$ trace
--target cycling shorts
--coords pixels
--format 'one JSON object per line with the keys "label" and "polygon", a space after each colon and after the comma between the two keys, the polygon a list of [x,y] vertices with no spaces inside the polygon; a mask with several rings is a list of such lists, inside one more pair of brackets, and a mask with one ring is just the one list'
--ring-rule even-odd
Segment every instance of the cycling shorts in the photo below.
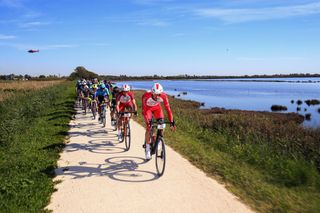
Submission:
{"label": "cycling shorts", "polygon": [[148,109],[147,109],[142,113],[146,124],[147,130],[149,131],[151,130],[151,126],[150,123],[152,119],[152,114],[156,120],[160,120],[161,118],[163,121],[164,115],[162,109],[163,108],[156,108],[154,109],[150,108]]}
{"label": "cycling shorts", "polygon": [[131,103],[125,104],[121,104],[120,102],[119,107],[119,111],[122,112],[123,112],[127,110],[128,111],[132,111],[133,109],[133,104]]}

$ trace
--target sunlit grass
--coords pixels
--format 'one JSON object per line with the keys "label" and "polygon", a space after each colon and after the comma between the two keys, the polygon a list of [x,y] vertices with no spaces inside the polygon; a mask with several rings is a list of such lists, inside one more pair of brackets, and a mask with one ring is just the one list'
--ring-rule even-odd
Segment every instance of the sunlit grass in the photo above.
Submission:
{"label": "sunlit grass", "polygon": [[16,93],[16,92],[23,93],[21,92],[26,92],[34,90],[42,89],[43,88],[48,87],[62,83],[65,80],[57,80],[53,81],[1,81],[0,84],[0,101],[1,101],[7,98],[13,97]]}
{"label": "sunlit grass", "polygon": [[54,184],[52,179],[54,176],[54,168],[56,167],[60,152],[64,146],[65,134],[69,129],[68,125],[74,112],[73,108],[75,95],[72,82],[66,82],[53,87],[39,89],[25,93],[16,93],[14,97],[0,103],[0,174],[0,212],[43,212],[44,207],[48,204],[51,194],[54,190]]}
{"label": "sunlit grass", "polygon": [[[225,110],[216,108],[211,110],[199,110],[200,103],[170,98],[170,102],[177,125],[177,132],[173,133],[168,130],[165,135],[166,143],[185,156],[188,160],[211,176],[222,182],[233,192],[253,208],[261,212],[320,212],[320,177],[319,173],[320,159],[319,143],[320,139],[320,130],[305,129],[299,124],[303,121],[303,117],[293,113],[285,114],[231,110]],[[138,105],[141,106],[142,91],[135,91]],[[138,117],[138,121],[144,125],[142,118]]]}

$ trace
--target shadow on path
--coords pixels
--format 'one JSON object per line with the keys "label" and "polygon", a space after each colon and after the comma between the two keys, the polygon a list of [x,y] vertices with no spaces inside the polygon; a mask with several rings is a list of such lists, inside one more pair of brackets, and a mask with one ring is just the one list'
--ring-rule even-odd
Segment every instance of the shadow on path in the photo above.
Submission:
{"label": "shadow on path", "polygon": [[84,150],[89,151],[93,153],[102,154],[116,154],[125,152],[127,150],[123,147],[117,147],[116,144],[119,144],[108,140],[104,140],[97,142],[93,142],[98,140],[91,140],[93,141],[89,141],[88,144],[74,143],[70,143],[65,147],[65,151],[68,152],[73,152],[81,150]]}
{"label": "shadow on path", "polygon": [[147,162],[142,158],[138,157],[126,156],[120,156],[118,157],[112,157],[105,160],[106,164],[92,164],[85,162],[79,162],[79,166],[72,166],[62,167],[55,170],[56,174],[59,175],[72,176],[72,179],[78,179],[95,176],[106,176],[113,180],[117,181],[126,182],[145,182],[152,181],[158,179],[158,174],[148,171],[138,170],[140,164],[144,164]]}

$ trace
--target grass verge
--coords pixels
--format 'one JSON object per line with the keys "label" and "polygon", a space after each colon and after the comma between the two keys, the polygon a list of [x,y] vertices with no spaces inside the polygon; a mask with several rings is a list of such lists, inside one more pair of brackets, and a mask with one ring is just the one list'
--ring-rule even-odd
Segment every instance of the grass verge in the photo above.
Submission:
{"label": "grass verge", "polygon": [[54,191],[54,183],[52,180],[59,156],[59,152],[64,148],[65,132],[69,129],[68,125],[74,113],[73,107],[75,98],[74,89],[71,82],[65,82],[58,85],[17,95],[0,103],[0,174],[0,209],[4,212],[41,212],[48,203],[52,192]]}
{"label": "grass verge", "polygon": [[[294,115],[286,115],[270,113],[234,111],[227,111],[218,113],[207,110],[199,110],[199,103],[170,98],[171,104],[178,129],[175,133],[167,131],[165,137],[167,144],[183,155],[193,164],[218,180],[226,184],[227,188],[258,212],[320,212],[320,180],[319,169],[320,137],[320,130],[313,130],[305,129],[298,125],[300,119]],[[141,114],[141,91],[135,91],[140,116]],[[139,123],[144,124],[142,116],[137,117]]]}

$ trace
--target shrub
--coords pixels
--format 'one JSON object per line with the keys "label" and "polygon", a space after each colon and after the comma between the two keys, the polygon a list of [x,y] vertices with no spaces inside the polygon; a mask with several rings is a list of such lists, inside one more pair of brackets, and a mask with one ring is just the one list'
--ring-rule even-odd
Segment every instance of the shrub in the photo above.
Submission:
{"label": "shrub", "polygon": [[287,107],[286,106],[276,105],[272,105],[271,108],[272,111],[287,111]]}
{"label": "shrub", "polygon": [[316,99],[312,99],[310,100],[306,100],[305,102],[308,106],[313,105],[319,105],[320,103],[320,101]]}

